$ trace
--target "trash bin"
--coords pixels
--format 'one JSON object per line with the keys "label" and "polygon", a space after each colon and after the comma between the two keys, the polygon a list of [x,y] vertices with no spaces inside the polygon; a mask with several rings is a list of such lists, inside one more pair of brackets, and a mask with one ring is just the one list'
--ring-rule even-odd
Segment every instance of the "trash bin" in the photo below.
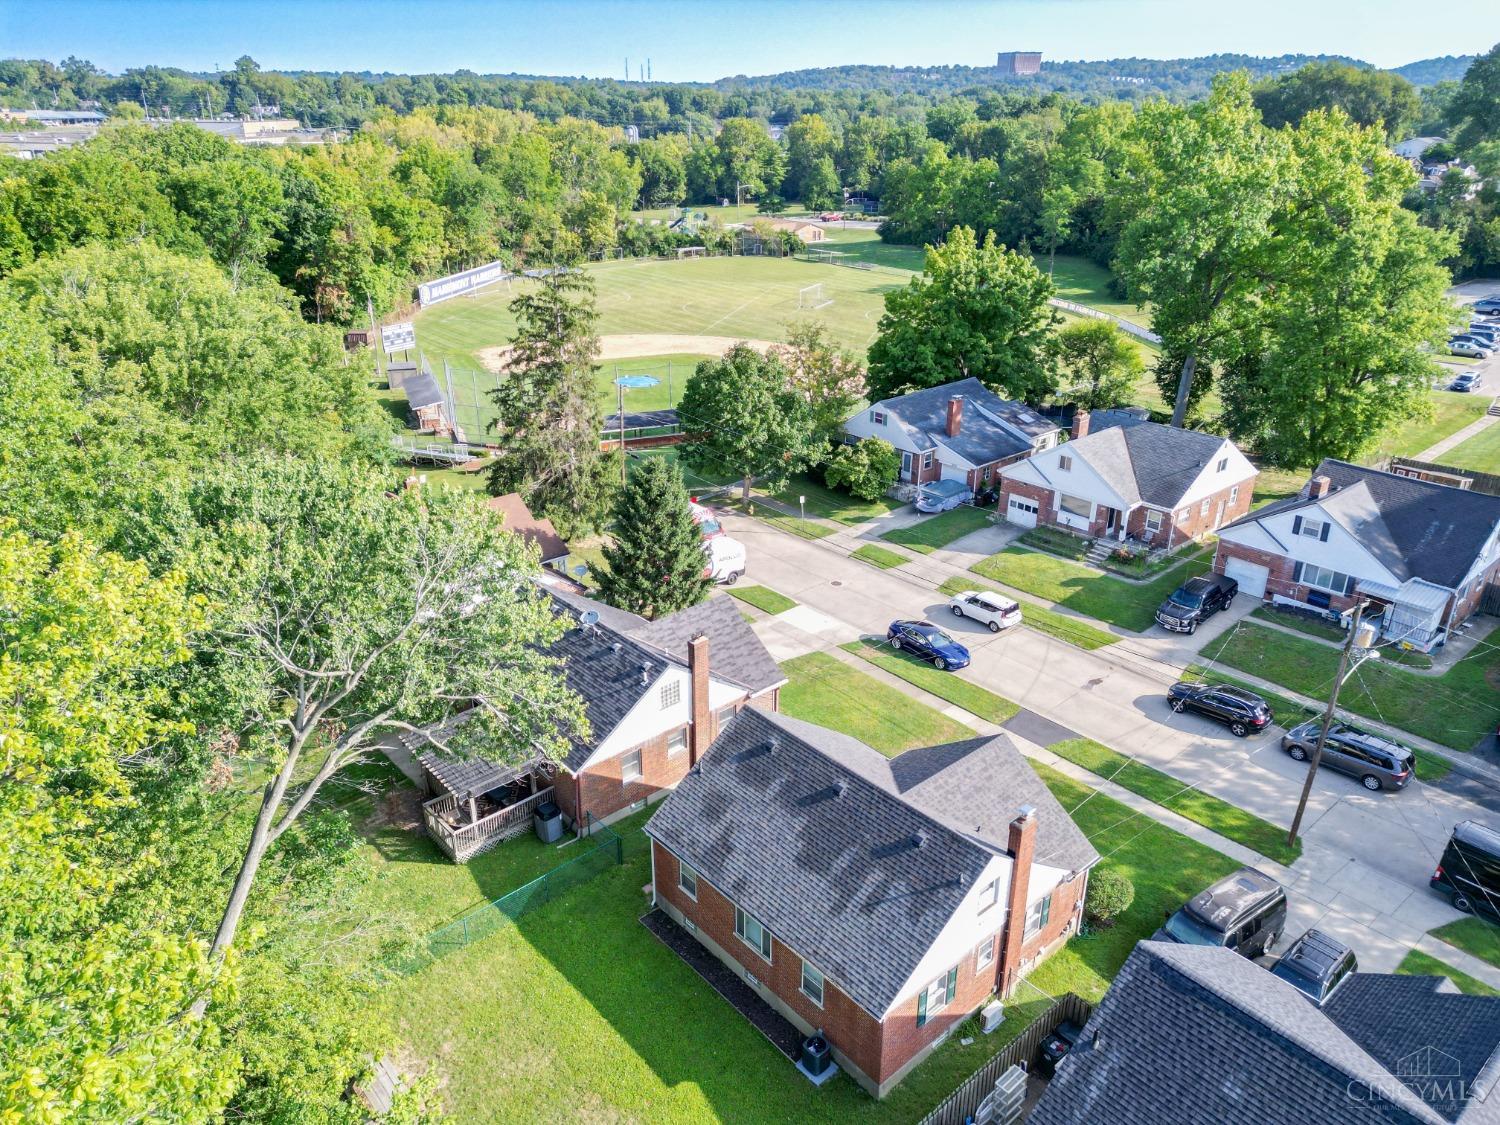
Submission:
{"label": "trash bin", "polygon": [[1042,1041],[1039,1051],[1038,1070],[1043,1077],[1050,1079],[1055,1073],[1057,1067],[1081,1035],[1081,1029],[1075,1024],[1069,1021],[1065,1021]]}
{"label": "trash bin", "polygon": [[534,825],[537,836],[543,843],[554,843],[561,838],[563,828],[561,810],[555,802],[546,801],[537,806],[534,815]]}
{"label": "trash bin", "polygon": [[831,1063],[831,1049],[829,1043],[823,1036],[815,1034],[806,1038],[802,1043],[801,1060],[804,1069],[813,1076],[821,1075]]}

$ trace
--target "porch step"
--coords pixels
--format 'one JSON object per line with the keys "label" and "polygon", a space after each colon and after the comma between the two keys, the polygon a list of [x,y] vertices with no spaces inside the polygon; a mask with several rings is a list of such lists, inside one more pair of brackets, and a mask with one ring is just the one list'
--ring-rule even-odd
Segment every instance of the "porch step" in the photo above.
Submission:
{"label": "porch step", "polygon": [[1491,403],[1487,411],[1487,415],[1500,416],[1500,396],[1497,396]]}
{"label": "porch step", "polygon": [[1095,539],[1086,554],[1086,560],[1096,564],[1105,561],[1109,556],[1113,548],[1111,544],[1102,539]]}

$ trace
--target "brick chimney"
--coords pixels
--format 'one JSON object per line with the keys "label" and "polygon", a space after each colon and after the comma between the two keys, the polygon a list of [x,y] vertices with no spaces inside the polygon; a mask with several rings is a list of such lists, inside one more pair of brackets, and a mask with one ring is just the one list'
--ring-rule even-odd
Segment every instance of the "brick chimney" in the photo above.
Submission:
{"label": "brick chimney", "polygon": [[948,399],[946,415],[946,434],[950,437],[955,437],[960,433],[963,413],[963,396],[957,395]]}
{"label": "brick chimney", "polygon": [[1320,499],[1328,495],[1332,489],[1331,479],[1325,475],[1320,475],[1315,477],[1310,481],[1308,494],[1310,499]]}
{"label": "brick chimney", "polygon": [[689,765],[696,764],[706,752],[712,740],[710,725],[712,720],[709,701],[709,639],[701,633],[690,639],[688,661],[691,686],[689,745]]}
{"label": "brick chimney", "polygon": [[1007,898],[1007,911],[1002,937],[998,987],[1001,996],[1010,996],[1018,980],[1026,920],[1030,873],[1035,850],[1037,819],[1035,807],[1027,805],[1022,807],[1009,826],[1008,850],[1013,859],[1013,870]]}
{"label": "brick chimney", "polygon": [[1085,436],[1089,433],[1090,420],[1091,416],[1089,410],[1079,409],[1074,412],[1070,434],[1071,439],[1076,440]]}

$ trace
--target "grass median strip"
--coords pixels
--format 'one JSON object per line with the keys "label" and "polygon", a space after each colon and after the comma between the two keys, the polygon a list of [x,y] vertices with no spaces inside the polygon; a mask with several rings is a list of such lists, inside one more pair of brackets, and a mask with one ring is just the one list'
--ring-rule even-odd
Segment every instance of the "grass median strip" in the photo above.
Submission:
{"label": "grass median strip", "polygon": [[998,724],[1014,716],[1020,709],[1017,704],[949,672],[943,672],[922,661],[892,649],[887,645],[871,640],[863,640],[843,644],[841,648],[908,682],[977,716]]}
{"label": "grass median strip", "polygon": [[1410,950],[1396,969],[1397,974],[1447,977],[1460,992],[1468,995],[1493,997],[1500,996],[1500,991],[1477,979],[1456,969],[1444,962],[1417,950]]}
{"label": "grass median strip", "polygon": [[1433,936],[1480,959],[1500,969],[1500,924],[1477,916],[1459,919],[1431,931]]}
{"label": "grass median strip", "polygon": [[891,569],[912,561],[909,557],[871,544],[866,544],[852,552],[851,557],[882,569]]}
{"label": "grass median strip", "polygon": [[796,517],[779,515],[765,508],[755,510],[755,516],[767,524],[805,539],[813,540],[825,538],[836,533],[837,529]]}
{"label": "grass median strip", "polygon": [[947,512],[926,518],[915,524],[887,532],[881,538],[919,553],[929,554],[967,535],[992,525],[992,510],[966,505]]}
{"label": "grass median strip", "polygon": [[896,689],[856,670],[828,653],[814,652],[783,662],[780,667],[790,681],[780,689],[780,709],[790,716],[843,732],[892,757],[913,747],[945,744],[974,736],[972,730]]}
{"label": "grass median strip", "polygon": [[[1120,638],[1074,618],[1030,603],[1022,603],[1022,625],[1086,650],[1094,650],[1117,642]],[[950,597],[972,590],[988,591],[1011,597],[1005,591],[978,581],[955,577],[945,580],[939,588],[939,592]]]}
{"label": "grass median strip", "polygon": [[[1347,679],[1340,694],[1339,710],[1408,731],[1454,749],[1469,750],[1481,739],[1492,735],[1500,718],[1500,695],[1490,683],[1489,675],[1500,670],[1500,648],[1480,646],[1439,675],[1421,675],[1377,657],[1362,662]],[[1202,659],[1246,672],[1313,698],[1323,698],[1334,680],[1340,654],[1335,648],[1244,621],[1202,650]]]}
{"label": "grass median strip", "polygon": [[1285,830],[1213,795],[1204,792],[1152,767],[1143,764],[1089,739],[1073,739],[1057,743],[1048,748],[1054,753],[1180,815],[1283,864],[1292,864],[1301,853],[1300,843],[1288,847]]}
{"label": "grass median strip", "polygon": [[798,602],[768,587],[760,585],[730,587],[727,591],[732,597],[760,609],[769,614],[775,615],[796,607]]}

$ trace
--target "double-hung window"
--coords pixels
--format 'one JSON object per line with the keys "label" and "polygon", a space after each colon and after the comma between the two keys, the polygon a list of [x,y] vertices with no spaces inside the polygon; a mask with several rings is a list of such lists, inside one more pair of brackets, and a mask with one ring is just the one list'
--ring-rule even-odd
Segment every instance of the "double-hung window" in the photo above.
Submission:
{"label": "double-hung window", "polygon": [[1145,516],[1145,528],[1148,533],[1154,535],[1160,531],[1163,521],[1163,514],[1159,511],[1152,509],[1147,509]]}
{"label": "double-hung window", "polygon": [[768,961],[772,960],[772,941],[770,933],[759,921],[736,906],[735,917],[735,932],[738,937]]}
{"label": "double-hung window", "polygon": [[696,871],[685,863],[681,863],[679,869],[679,887],[688,897],[696,901],[698,894]]}
{"label": "double-hung window", "polygon": [[1049,892],[1047,896],[1032,904],[1027,911],[1024,936],[1028,938],[1039,932],[1047,923],[1050,917],[1052,896]]}
{"label": "double-hung window", "polygon": [[622,784],[628,784],[640,780],[643,775],[642,764],[642,752],[639,748],[623,755],[621,770]]}
{"label": "double-hung window", "polygon": [[883,426],[886,424],[886,416],[884,412],[876,411],[872,410],[870,415],[872,424]]}
{"label": "double-hung window", "polygon": [[678,756],[686,750],[688,740],[687,729],[683,728],[673,733],[669,738],[667,745],[667,754],[669,758]]}
{"label": "double-hung window", "polygon": [[1223,458],[1218,461],[1216,468],[1216,472],[1222,472],[1226,470],[1228,465],[1228,458]]}
{"label": "double-hung window", "polygon": [[978,900],[978,912],[983,913],[992,907],[998,902],[999,886],[999,880],[993,880],[980,889]]}
{"label": "double-hung window", "polygon": [[979,946],[976,951],[976,971],[982,971],[994,962],[995,935],[989,935]]}
{"label": "double-hung window", "polygon": [[1211,505],[1211,498],[1205,498],[1202,502],[1200,508],[1200,517],[1207,517],[1209,513]]}
{"label": "double-hung window", "polygon": [[801,992],[819,1008],[823,1008],[825,980],[821,973],[804,960],[801,969]]}
{"label": "double-hung window", "polygon": [[934,1015],[943,1009],[953,1000],[956,993],[957,965],[942,976],[936,979],[919,994],[918,1005],[917,1026],[921,1027]]}
{"label": "double-hung window", "polygon": [[933,460],[933,452],[929,450],[922,453],[922,469],[928,469],[932,466]]}
{"label": "double-hung window", "polygon": [[1060,455],[1057,464],[1058,471],[1070,471],[1072,466],[1072,457],[1068,455]]}

